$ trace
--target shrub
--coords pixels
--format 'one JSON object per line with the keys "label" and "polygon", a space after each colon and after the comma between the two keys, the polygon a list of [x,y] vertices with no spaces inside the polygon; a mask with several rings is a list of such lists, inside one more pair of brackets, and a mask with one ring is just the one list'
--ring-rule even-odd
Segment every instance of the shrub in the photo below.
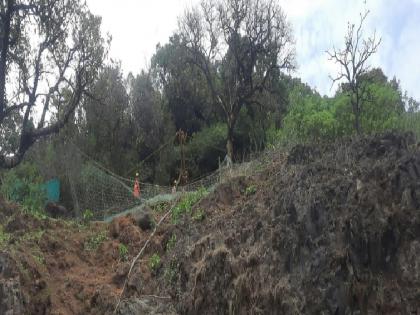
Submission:
{"label": "shrub", "polygon": [[101,232],[92,236],[85,242],[84,246],[85,250],[89,251],[93,251],[97,250],[102,243],[108,238],[105,232]]}
{"label": "shrub", "polygon": [[177,239],[177,238],[175,233],[173,233],[171,237],[168,241],[166,245],[166,250],[168,251],[172,249],[172,247],[173,249],[176,243]]}
{"label": "shrub", "polygon": [[205,215],[203,210],[201,209],[197,209],[192,217],[193,220],[196,221],[202,221],[204,219]]}
{"label": "shrub", "polygon": [[128,248],[127,246],[123,244],[119,244],[119,256],[122,261],[126,261],[128,258]]}
{"label": "shrub", "polygon": [[160,256],[156,253],[149,258],[149,266],[151,270],[155,272],[160,266],[161,260]]}
{"label": "shrub", "polygon": [[209,193],[207,191],[204,187],[194,192],[188,192],[181,200],[172,210],[171,216],[172,218],[173,223],[177,223],[182,214],[189,213],[191,213],[192,207],[200,200]]}
{"label": "shrub", "polygon": [[169,265],[165,270],[164,273],[164,277],[168,283],[173,283],[176,281],[178,274],[178,265],[176,261],[174,260],[172,260]]}
{"label": "shrub", "polygon": [[25,210],[32,213],[43,213],[44,208],[47,200],[47,193],[45,189],[42,185],[43,179],[35,165],[28,162],[24,162],[17,167],[5,173],[4,177],[2,179],[2,183],[0,190],[4,197],[9,200],[20,204],[23,208]]}
{"label": "shrub", "polygon": [[256,189],[255,185],[251,185],[247,187],[245,191],[245,195],[248,196],[255,194],[257,190]]}
{"label": "shrub", "polygon": [[225,124],[218,123],[208,127],[204,128],[200,131],[193,134],[186,148],[186,154],[189,158],[189,170],[192,178],[208,172],[212,171],[218,167],[218,160],[223,158],[225,155],[225,145],[227,129]]}
{"label": "shrub", "polygon": [[92,211],[90,209],[86,209],[83,213],[82,218],[83,218],[83,222],[86,224],[90,221],[91,221],[94,215]]}

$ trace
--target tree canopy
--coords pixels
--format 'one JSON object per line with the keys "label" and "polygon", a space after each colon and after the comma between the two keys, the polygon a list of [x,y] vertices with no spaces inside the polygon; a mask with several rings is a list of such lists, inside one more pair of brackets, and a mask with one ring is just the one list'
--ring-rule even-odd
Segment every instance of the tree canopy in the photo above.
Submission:
{"label": "tree canopy", "polygon": [[[296,66],[293,32],[284,12],[275,0],[233,0],[203,1],[180,16],[179,26],[165,44],[158,44],[149,67],[136,74],[123,72],[119,61],[105,60],[108,45],[100,32],[100,18],[92,15],[82,1],[74,0],[22,1],[11,0],[1,2],[1,52],[1,63],[4,75],[0,126],[0,168],[17,166],[33,143],[39,142],[26,158],[40,167],[40,175],[66,177],[66,170],[61,165],[62,150],[73,150],[65,146],[72,143],[94,160],[117,174],[130,177],[139,172],[141,181],[166,185],[174,183],[185,164],[190,179],[198,178],[215,170],[227,156],[237,161],[246,160],[252,154],[277,143],[332,141],[361,132],[374,133],[392,129],[420,130],[417,123],[419,102],[402,91],[398,78],[388,78],[381,68],[370,68],[369,57],[379,48],[376,36],[364,41],[363,24],[368,15],[362,15],[358,27],[350,23],[343,50],[331,50],[329,57],[343,66],[336,79],[341,79],[333,96],[324,96],[297,77],[293,71]],[[187,134],[185,147],[180,145],[175,135],[180,129]]]}
{"label": "tree canopy", "polygon": [[214,102],[222,109],[227,126],[227,142],[226,146],[228,157],[234,159],[234,129],[243,106],[249,106],[253,104],[260,104],[259,99],[260,95],[271,90],[273,80],[280,70],[294,70],[295,60],[292,31],[280,6],[273,0],[234,0],[212,1],[201,1],[201,5],[187,12],[180,20],[180,31],[182,42],[187,52],[189,62],[199,68],[205,77]]}
{"label": "tree canopy", "polygon": [[94,82],[99,69],[106,53],[105,42],[100,33],[101,18],[91,14],[82,0],[47,0],[43,1],[27,0],[8,0],[0,2],[0,123],[1,129],[0,166],[10,168],[16,166],[22,159],[25,153],[37,139],[56,132],[68,121],[74,110]]}

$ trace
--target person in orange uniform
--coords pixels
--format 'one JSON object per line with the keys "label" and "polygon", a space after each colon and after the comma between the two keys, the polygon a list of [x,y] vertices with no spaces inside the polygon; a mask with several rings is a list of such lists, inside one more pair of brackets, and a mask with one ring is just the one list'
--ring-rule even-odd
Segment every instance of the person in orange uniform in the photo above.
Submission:
{"label": "person in orange uniform", "polygon": [[136,176],[134,184],[133,195],[136,198],[140,198],[141,195],[139,181],[139,173],[136,173]]}

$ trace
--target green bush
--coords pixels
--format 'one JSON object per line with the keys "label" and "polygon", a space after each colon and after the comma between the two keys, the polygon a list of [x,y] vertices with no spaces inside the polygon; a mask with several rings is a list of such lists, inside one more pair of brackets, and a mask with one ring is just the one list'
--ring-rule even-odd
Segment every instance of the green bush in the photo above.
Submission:
{"label": "green bush", "polygon": [[401,115],[396,123],[396,129],[403,131],[411,131],[416,135],[417,139],[420,139],[420,112],[409,112],[402,115]]}
{"label": "green bush", "polygon": [[119,244],[119,256],[122,261],[126,261],[128,258],[128,248],[127,246],[123,244]]}
{"label": "green bush", "polygon": [[325,139],[332,139],[336,137],[338,131],[338,127],[333,104],[325,98],[323,98],[317,94],[309,95],[302,95],[294,91],[291,96],[291,107],[284,120],[284,125],[283,129],[288,137],[295,137],[301,140],[319,141]]}
{"label": "green bush", "polygon": [[[213,125],[193,134],[186,148],[186,156],[188,160],[188,166],[191,178],[196,177],[205,173],[210,172],[217,168],[219,159],[223,159],[226,153],[225,152],[227,129],[226,125],[218,123]],[[179,156],[179,152],[175,153]]]}
{"label": "green bush", "polygon": [[27,211],[36,213],[43,212],[47,199],[47,193],[45,188],[42,184],[44,181],[35,165],[28,162],[24,162],[17,167],[5,173],[2,179],[2,184],[0,190],[2,195],[9,200],[20,204]]}
{"label": "green bush", "polygon": [[195,213],[193,214],[192,219],[195,221],[203,221],[205,217],[205,213],[204,213],[203,209],[199,208],[200,209],[196,209]]}
{"label": "green bush", "polygon": [[208,192],[205,188],[202,188],[194,192],[188,192],[172,210],[172,211],[171,215],[173,223],[176,224],[181,216],[186,213],[191,213],[192,207],[200,200],[205,196],[209,193]]}
{"label": "green bush", "polygon": [[107,235],[105,232],[101,232],[92,236],[85,242],[84,246],[85,250],[89,251],[93,251],[97,250],[102,243],[106,240],[108,239]]}
{"label": "green bush", "polygon": [[363,103],[363,111],[361,117],[361,125],[364,132],[369,134],[372,133],[382,132],[386,130],[394,129],[402,114],[400,105],[401,97],[399,93],[388,84],[387,85],[373,84],[368,85],[368,96],[370,100]]}
{"label": "green bush", "polygon": [[[350,102],[350,98],[346,92],[340,92],[332,98],[322,97],[316,92],[309,93],[307,92],[303,93],[300,87],[296,87],[291,92],[289,96],[290,102],[289,110],[283,121],[283,128],[280,130],[270,129],[268,134],[269,142],[274,144],[285,139],[295,139],[299,142],[329,140],[333,140],[343,136],[350,135],[355,133],[354,124],[355,119]],[[366,87],[363,103],[361,105],[361,112],[360,121],[362,132],[368,134],[382,132],[386,130],[395,129],[402,125],[401,119],[405,119],[403,111],[402,101],[400,92],[389,83],[369,83]]]}
{"label": "green bush", "polygon": [[251,185],[247,187],[245,191],[245,195],[248,196],[255,194],[257,190],[255,185]]}
{"label": "green bush", "polygon": [[149,258],[149,266],[152,271],[158,271],[156,270],[160,267],[161,261],[161,260],[160,256],[156,253]]}
{"label": "green bush", "polygon": [[94,216],[93,212],[89,209],[86,209],[83,213],[82,217],[83,221],[83,223],[87,224],[88,222],[92,220]]}

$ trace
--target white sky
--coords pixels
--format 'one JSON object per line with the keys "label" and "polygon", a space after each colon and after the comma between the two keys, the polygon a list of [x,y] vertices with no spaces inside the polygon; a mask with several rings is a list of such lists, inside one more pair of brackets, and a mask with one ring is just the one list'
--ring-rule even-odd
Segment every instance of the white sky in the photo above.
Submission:
{"label": "white sky", "polygon": [[[111,46],[111,57],[121,61],[125,75],[129,72],[138,73],[149,65],[157,43],[165,44],[177,27],[177,18],[184,12],[185,8],[199,2],[198,0],[86,0],[92,12],[103,17],[103,31],[110,33],[113,39]],[[298,69],[294,75],[299,76],[322,94],[332,95],[330,75],[334,75],[338,69],[329,61],[325,51],[335,46],[341,47],[347,27],[347,21],[358,22],[359,14],[364,9],[363,0],[278,0],[293,26],[296,42]],[[367,0],[367,7],[372,12],[368,17],[365,29],[366,35],[371,35],[376,28],[377,35],[383,38],[378,54],[372,58],[372,65],[381,67],[389,78],[396,76],[401,82],[402,88],[420,101],[420,0]]]}

